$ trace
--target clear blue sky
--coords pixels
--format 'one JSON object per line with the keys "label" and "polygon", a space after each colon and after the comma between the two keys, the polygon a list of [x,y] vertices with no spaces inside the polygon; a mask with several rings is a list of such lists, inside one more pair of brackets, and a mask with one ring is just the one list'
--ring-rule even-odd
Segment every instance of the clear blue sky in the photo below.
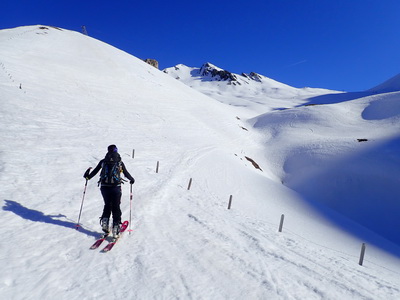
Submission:
{"label": "clear blue sky", "polygon": [[112,45],[140,58],[154,58],[159,61],[161,69],[181,63],[193,67],[199,67],[206,61],[235,73],[255,72],[296,87],[318,87],[349,91],[358,91],[368,89],[400,73],[400,0],[249,0],[204,0],[200,1],[124,0],[69,1],[47,0],[1,0],[0,29],[29,25],[51,25],[80,32],[82,24],[86,26],[89,35]]}

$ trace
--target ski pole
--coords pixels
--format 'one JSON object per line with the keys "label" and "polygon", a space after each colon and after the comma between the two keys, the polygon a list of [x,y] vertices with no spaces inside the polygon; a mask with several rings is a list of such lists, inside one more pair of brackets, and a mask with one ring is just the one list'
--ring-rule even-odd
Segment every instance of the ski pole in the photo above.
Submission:
{"label": "ski pole", "polygon": [[75,227],[76,227],[76,230],[79,230],[80,225],[79,224],[82,211],[84,199],[86,191],[88,180],[86,177],[86,181],[83,194],[82,200],[81,204],[80,209],[78,220],[78,221]]}
{"label": "ski pole", "polygon": [[133,199],[132,186],[134,184],[130,184],[130,214],[129,225],[129,229],[128,231],[130,235],[131,231],[134,231],[131,228],[132,211],[132,197]]}

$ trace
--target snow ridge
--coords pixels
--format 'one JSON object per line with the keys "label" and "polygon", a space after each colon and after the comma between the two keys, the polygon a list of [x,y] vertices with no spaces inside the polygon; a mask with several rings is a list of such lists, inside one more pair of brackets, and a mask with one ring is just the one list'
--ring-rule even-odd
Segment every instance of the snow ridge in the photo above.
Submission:
{"label": "snow ridge", "polygon": [[370,92],[379,93],[384,93],[400,91],[400,74],[399,74],[395,76],[386,81],[379,85],[369,90]]}

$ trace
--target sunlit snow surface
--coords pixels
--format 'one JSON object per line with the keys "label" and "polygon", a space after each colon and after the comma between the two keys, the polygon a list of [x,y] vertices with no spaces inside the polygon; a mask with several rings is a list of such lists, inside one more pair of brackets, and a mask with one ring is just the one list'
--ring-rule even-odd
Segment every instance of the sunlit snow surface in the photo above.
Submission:
{"label": "sunlit snow surface", "polygon": [[[31,26],[0,31],[0,170],[3,238],[0,244],[0,258],[3,269],[0,275],[0,295],[2,299],[372,299],[399,299],[400,293],[399,200],[399,93],[360,93],[356,95],[316,89],[297,89],[263,78],[275,91],[274,97],[268,87],[249,85],[247,92],[218,81],[205,81],[189,75],[184,83],[111,46],[76,32],[45,26]],[[102,209],[102,200],[96,177],[89,181],[81,217],[81,230],[75,231],[84,189],[83,172],[103,158],[109,144],[116,144],[128,170],[136,178],[131,204],[128,184],[123,187],[122,209],[124,219],[129,219],[132,203],[132,233],[125,235],[109,254],[88,250],[101,230],[98,222]],[[358,265],[362,242],[368,243],[363,267]],[[283,233],[277,232],[282,213],[285,217]],[[189,80],[197,82],[199,91],[186,85]],[[231,210],[226,209],[231,194],[233,199]],[[256,169],[248,158],[256,162],[262,170]],[[193,178],[191,189],[187,189],[189,178]],[[154,172],[159,160],[159,173]]]}

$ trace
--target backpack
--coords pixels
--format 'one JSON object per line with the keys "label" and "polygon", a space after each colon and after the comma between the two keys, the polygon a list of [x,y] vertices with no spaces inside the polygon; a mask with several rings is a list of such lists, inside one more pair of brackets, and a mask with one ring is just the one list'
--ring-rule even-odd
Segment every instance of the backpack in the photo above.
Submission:
{"label": "backpack", "polygon": [[122,180],[121,175],[122,169],[122,165],[121,160],[116,160],[112,158],[109,160],[105,159],[102,164],[102,170],[101,170],[99,183],[106,185],[110,185],[112,186],[121,184]]}

